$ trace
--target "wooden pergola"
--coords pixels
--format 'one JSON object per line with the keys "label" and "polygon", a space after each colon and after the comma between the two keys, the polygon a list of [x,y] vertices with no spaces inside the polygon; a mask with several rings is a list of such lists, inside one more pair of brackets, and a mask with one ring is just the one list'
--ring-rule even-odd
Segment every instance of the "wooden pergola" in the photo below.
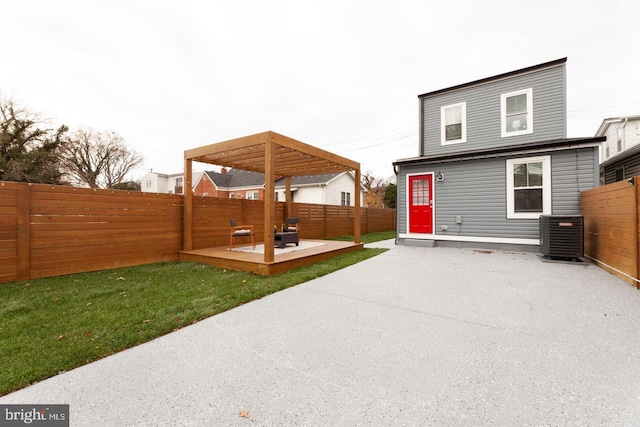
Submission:
{"label": "wooden pergola", "polygon": [[359,163],[271,131],[230,140],[184,151],[185,166],[184,205],[184,233],[183,246],[185,251],[192,251],[192,204],[193,200],[192,165],[194,161],[262,173],[265,177],[264,224],[264,262],[274,262],[274,250],[275,188],[276,177],[285,177],[286,211],[288,216],[291,211],[291,177],[351,171],[355,172],[354,211],[354,243],[360,244],[360,185],[361,175]]}

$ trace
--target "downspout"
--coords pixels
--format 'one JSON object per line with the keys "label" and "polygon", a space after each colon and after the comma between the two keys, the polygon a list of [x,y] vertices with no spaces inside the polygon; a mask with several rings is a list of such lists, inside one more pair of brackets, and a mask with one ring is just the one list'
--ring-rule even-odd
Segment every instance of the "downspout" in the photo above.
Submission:
{"label": "downspout", "polygon": [[[633,202],[632,213],[633,217],[632,226],[632,230],[633,236],[638,236],[638,191],[637,180],[635,177],[628,180],[629,184],[633,186]],[[633,248],[633,254],[636,265],[635,279],[636,283],[636,288],[640,290],[640,267],[639,262],[638,243],[637,241]]]}
{"label": "downspout", "polygon": [[397,196],[398,176],[398,172],[397,167],[394,163],[393,167],[393,171],[396,178],[396,232],[395,245],[399,245],[398,238],[398,208],[397,204],[398,204],[397,200]]}
{"label": "downspout", "polygon": [[622,145],[622,150],[620,151],[624,151],[626,148],[626,126],[628,121],[628,117],[625,117],[622,126],[622,135],[621,139]]}
{"label": "downspout", "polygon": [[419,155],[422,156],[424,155],[423,139],[424,133],[424,104],[423,100],[419,97],[418,96],[419,100]]}

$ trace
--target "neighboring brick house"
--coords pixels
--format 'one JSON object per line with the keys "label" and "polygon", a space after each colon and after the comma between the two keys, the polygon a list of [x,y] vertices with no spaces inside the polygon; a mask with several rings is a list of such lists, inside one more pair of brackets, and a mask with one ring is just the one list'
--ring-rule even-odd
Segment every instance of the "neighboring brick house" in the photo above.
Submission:
{"label": "neighboring brick house", "polygon": [[567,138],[566,87],[566,58],[534,66],[419,95],[420,119],[419,156],[393,162],[397,175],[397,237],[400,244],[416,244],[420,241],[495,244],[508,244],[539,247],[539,216],[544,215],[580,215],[580,192],[598,186],[598,148],[605,137]]}
{"label": "neighboring brick house", "polygon": [[264,200],[264,175],[256,172],[242,170],[222,168],[221,172],[205,171],[194,184],[192,193],[196,196],[202,196],[259,200]]}

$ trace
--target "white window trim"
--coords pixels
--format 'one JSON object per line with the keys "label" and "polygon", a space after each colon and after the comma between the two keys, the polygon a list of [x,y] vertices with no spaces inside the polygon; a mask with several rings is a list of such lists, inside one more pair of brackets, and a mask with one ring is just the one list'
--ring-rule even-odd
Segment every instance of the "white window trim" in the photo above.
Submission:
{"label": "white window trim", "polygon": [[[500,103],[501,101],[501,137],[509,137],[533,133],[534,126],[533,119],[533,99],[532,88],[516,91],[504,94],[501,94]],[[527,94],[527,129],[519,131],[511,132],[506,132],[506,99],[510,97],[519,95],[522,94]]]}
{"label": "white window trim", "polygon": [[[547,156],[541,156],[524,158],[510,159],[506,160],[506,177],[507,219],[537,219],[541,215],[550,215],[552,211],[551,170],[551,158],[548,154]],[[529,163],[542,162],[543,174],[543,212],[537,212],[515,213],[514,189],[513,164]]]}
{"label": "white window trim", "polygon": [[[461,103],[453,104],[441,107],[441,145],[450,145],[454,144],[463,143],[467,141],[467,132],[466,109],[466,101]],[[447,141],[446,139],[445,118],[446,117],[445,112],[446,110],[455,107],[461,107],[461,133],[462,137],[460,139]]]}

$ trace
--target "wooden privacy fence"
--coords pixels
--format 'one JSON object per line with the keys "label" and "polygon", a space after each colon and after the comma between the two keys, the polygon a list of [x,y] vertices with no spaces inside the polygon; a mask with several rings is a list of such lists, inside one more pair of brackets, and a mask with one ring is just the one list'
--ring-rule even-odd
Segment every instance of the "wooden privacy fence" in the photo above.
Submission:
{"label": "wooden privacy fence", "polygon": [[584,247],[585,255],[605,269],[639,288],[639,273],[638,196],[640,177],[636,177],[629,181],[626,180],[588,190],[581,193],[581,203],[584,220]]}
{"label": "wooden privacy fence", "polygon": [[[110,190],[99,190],[61,186],[0,182],[0,283],[84,272],[173,260],[177,260],[183,241],[183,196]],[[263,202],[240,199],[195,197],[193,205],[193,248],[224,246],[229,242],[229,219],[233,218],[239,223],[254,224],[257,241],[263,241]],[[291,216],[301,217],[301,238],[320,239],[353,234],[354,207],[331,206],[293,203]],[[395,209],[363,208],[361,212],[361,233],[395,230]],[[276,217],[282,222],[285,216],[285,203],[276,203]]]}
{"label": "wooden privacy fence", "polygon": [[157,262],[176,259],[182,243],[182,197],[163,194],[151,194],[113,190],[96,190],[63,186],[34,185],[5,182],[0,182],[0,282],[5,282],[99,270],[108,268]]}

